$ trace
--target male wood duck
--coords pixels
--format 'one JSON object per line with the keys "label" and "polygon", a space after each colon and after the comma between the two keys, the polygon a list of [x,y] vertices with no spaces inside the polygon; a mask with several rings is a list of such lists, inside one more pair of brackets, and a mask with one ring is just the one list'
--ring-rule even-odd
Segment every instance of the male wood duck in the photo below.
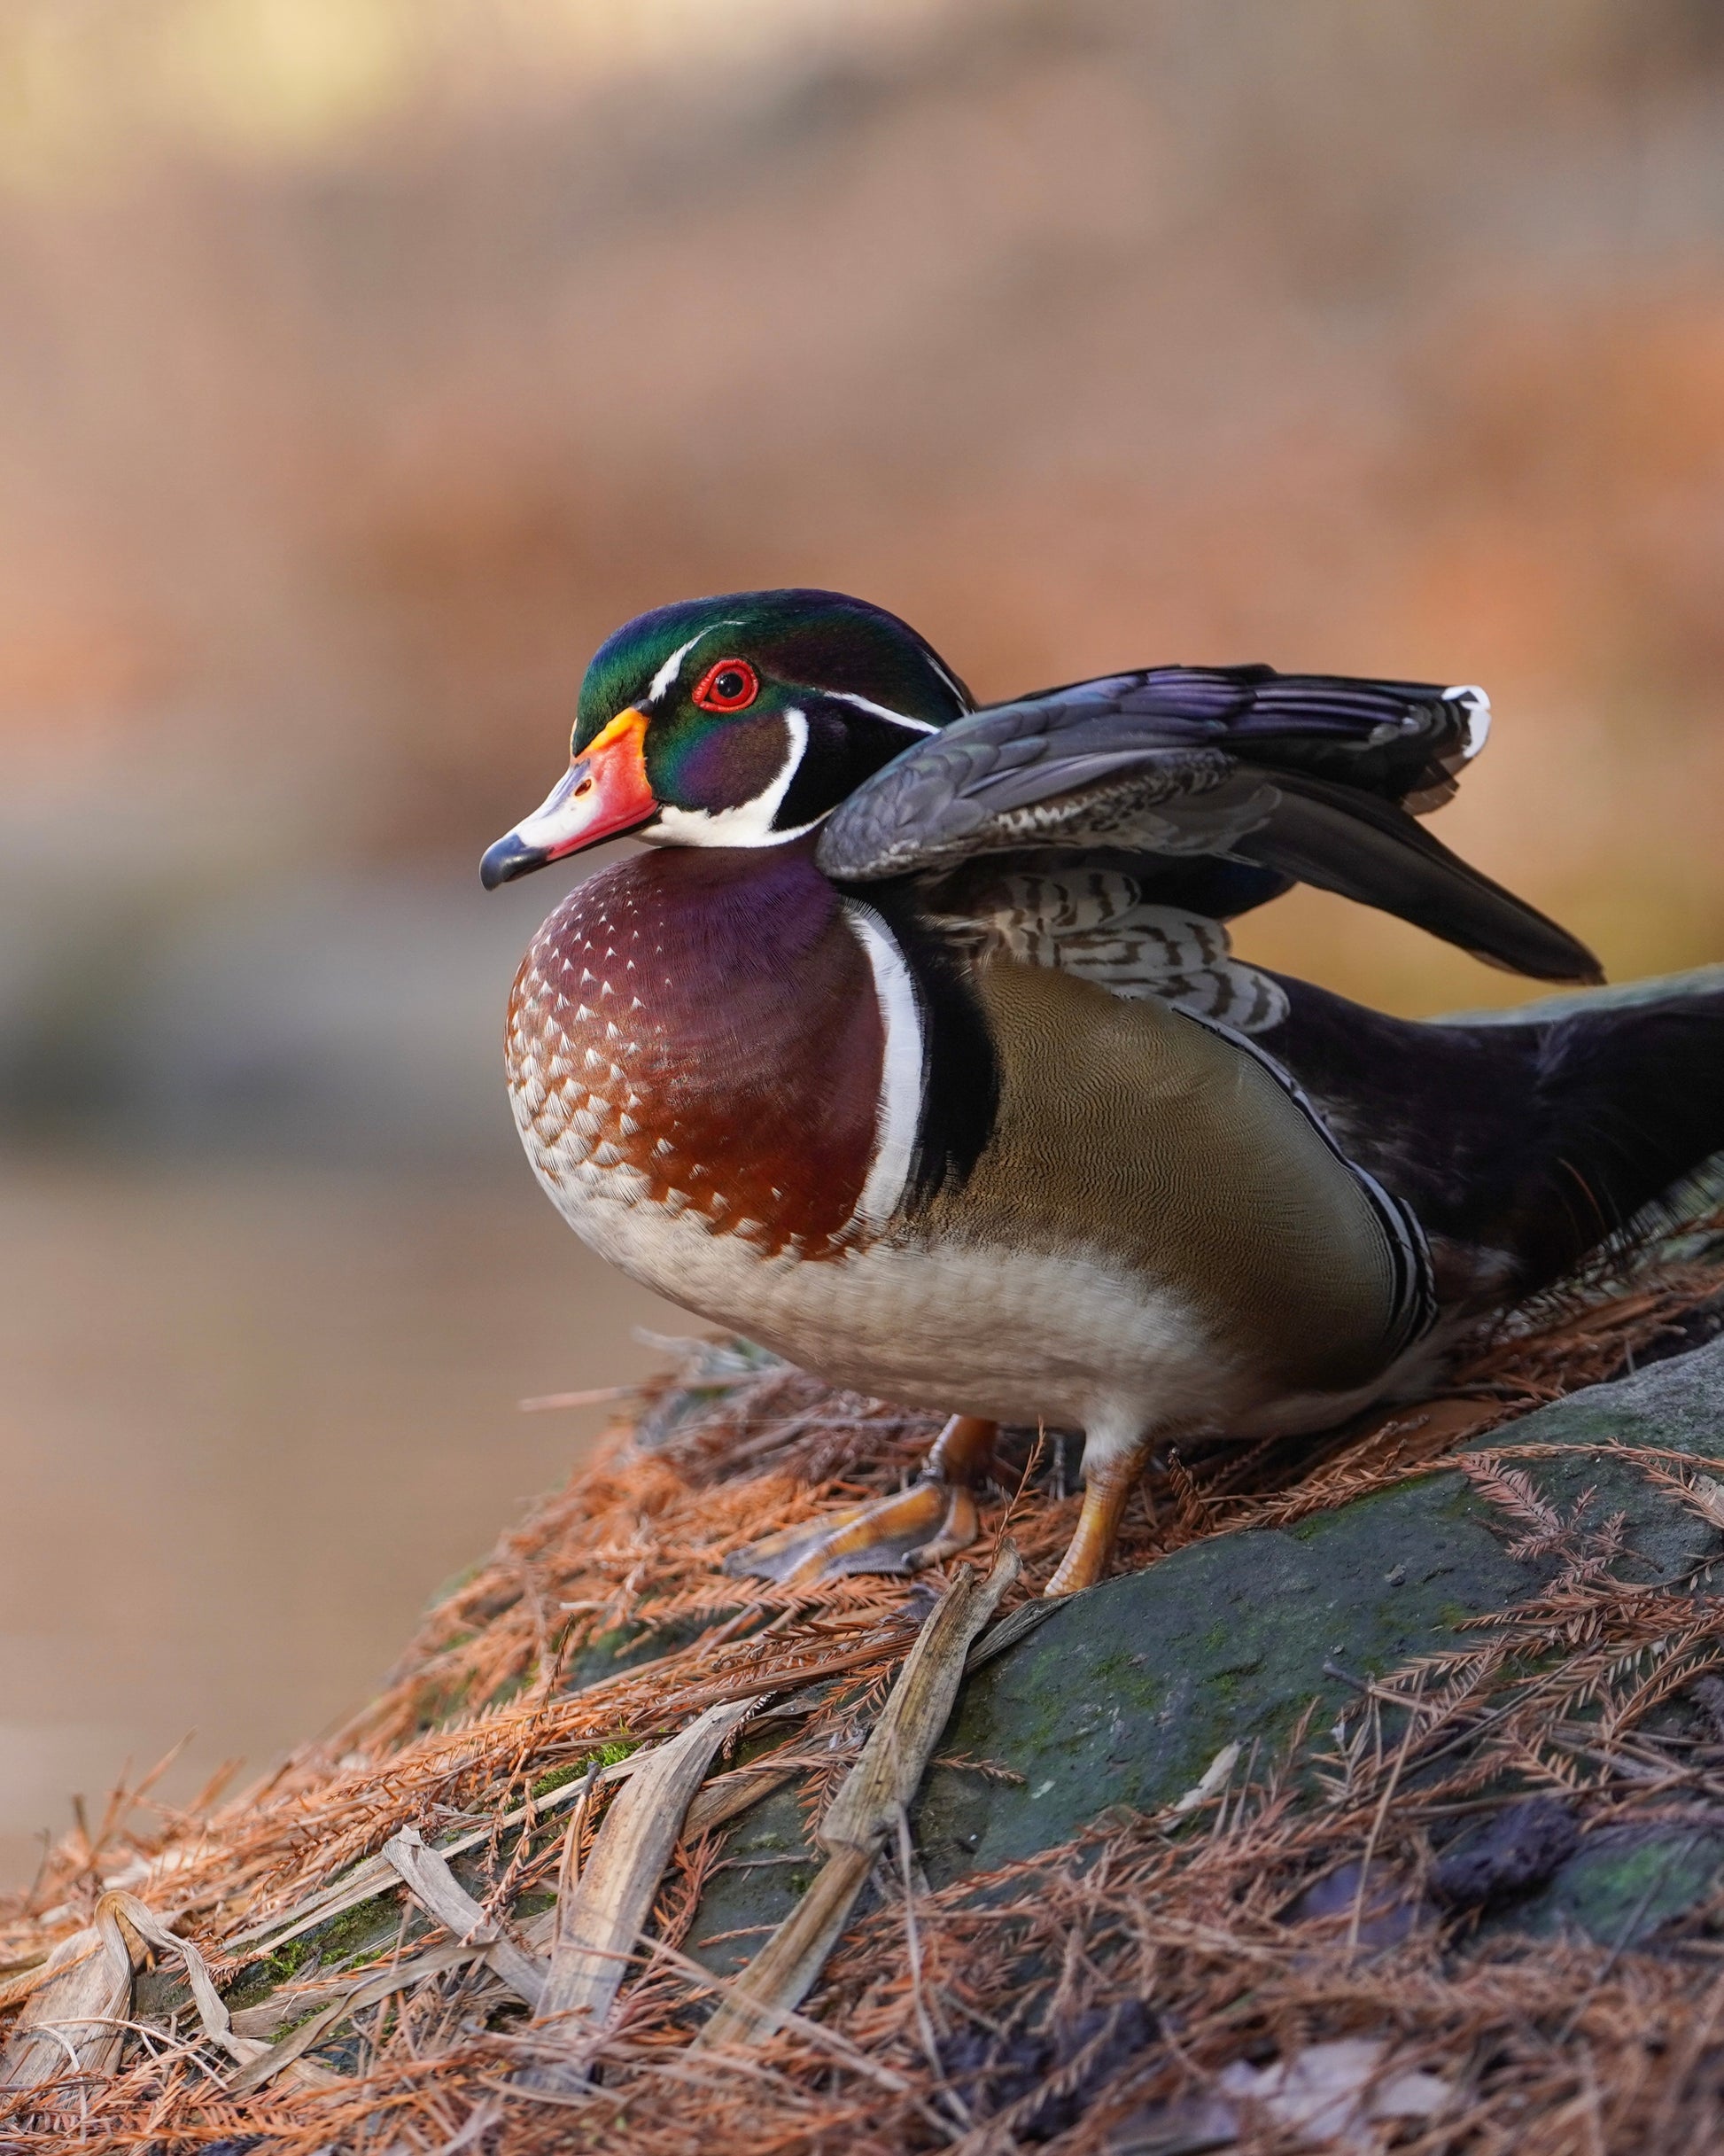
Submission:
{"label": "male wood duck", "polygon": [[981,709],[928,642],[882,609],[822,590],[734,594],[656,609],[612,635],[586,673],[568,769],[543,805],[484,856],[487,888],[623,834],[647,848],[575,887],[543,923],[513,985],[506,1047],[512,1105],[534,1171],[589,1245],[649,1288],[849,1388],[951,1413],[921,1479],[905,1492],[757,1544],[742,1568],[780,1579],[927,1565],[966,1544],[998,1421],[1082,1428],[1086,1488],[1079,1525],[1047,1592],[1068,1592],[1101,1576],[1125,1501],[1152,1446],[1184,1435],[1293,1435],[1419,1389],[1464,1327],[1558,1278],[1724,1143],[1724,994],[1511,1026],[1402,1023],[1231,957],[1224,922],[1303,881],[1392,912],[1492,962],[1553,982],[1601,977],[1581,944],[1434,841],[1415,818],[1447,799],[1487,732],[1488,702],[1477,688],[1176,665],[1114,674]]}

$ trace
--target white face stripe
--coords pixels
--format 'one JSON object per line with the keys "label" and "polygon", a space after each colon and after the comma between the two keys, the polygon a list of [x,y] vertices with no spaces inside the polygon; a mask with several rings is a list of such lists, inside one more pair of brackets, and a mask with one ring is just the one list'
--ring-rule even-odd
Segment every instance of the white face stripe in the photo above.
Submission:
{"label": "white face stripe", "polygon": [[884,1039],[874,1155],[853,1216],[854,1223],[878,1229],[889,1221],[902,1198],[909,1179],[920,1124],[925,1080],[923,1024],[913,979],[905,958],[881,916],[871,907],[847,899],[842,911],[869,961],[881,1019]]}
{"label": "white face stripe", "polygon": [[[771,824],[804,759],[809,744],[810,730],[805,714],[798,707],[786,707],[783,716],[788,740],[786,760],[774,782],[756,801],[762,811],[765,831],[760,843],[766,844],[799,835],[800,831],[773,832]],[[803,831],[812,826],[805,825],[800,828]]]}
{"label": "white face stripe", "polygon": [[961,711],[967,712],[975,708],[968,695],[937,655],[929,648],[926,653],[936,671],[951,691]]}
{"label": "white face stripe", "polygon": [[810,732],[805,713],[792,706],[782,714],[788,738],[788,751],[783,764],[765,790],[751,799],[719,810],[686,809],[670,805],[662,806],[655,824],[639,835],[650,842],[699,845],[763,847],[784,843],[812,829],[820,816],[793,829],[774,829],[773,821],[806,751]]}
{"label": "white face stripe", "polygon": [[890,710],[857,693],[834,689],[825,689],[821,693],[829,698],[843,701],[866,712],[901,728],[922,734],[934,734],[941,730],[936,725]]}
{"label": "white face stripe", "polygon": [[703,639],[722,627],[745,627],[741,620],[728,619],[711,624],[699,631],[673,651],[654,675],[644,700],[648,704],[656,704],[676,680],[683,659]]}

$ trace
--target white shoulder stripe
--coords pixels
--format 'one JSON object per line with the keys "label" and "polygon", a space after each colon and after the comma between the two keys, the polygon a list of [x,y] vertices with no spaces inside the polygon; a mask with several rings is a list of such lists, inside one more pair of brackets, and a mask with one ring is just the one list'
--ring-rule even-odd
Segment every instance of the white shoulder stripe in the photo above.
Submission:
{"label": "white shoulder stripe", "polygon": [[925,1078],[923,1024],[913,979],[909,967],[881,917],[871,907],[847,899],[843,910],[870,964],[881,1018],[884,1039],[881,1089],[877,1108],[875,1152],[852,1218],[856,1224],[878,1228],[892,1218],[908,1183],[920,1124]]}

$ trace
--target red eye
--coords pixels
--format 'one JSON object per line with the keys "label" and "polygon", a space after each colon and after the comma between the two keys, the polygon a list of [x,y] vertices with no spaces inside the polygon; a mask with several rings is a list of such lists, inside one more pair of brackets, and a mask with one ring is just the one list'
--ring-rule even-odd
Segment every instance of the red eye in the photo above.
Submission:
{"label": "red eye", "polygon": [[693,691],[693,701],[698,707],[716,712],[733,712],[745,708],[754,701],[759,691],[758,677],[751,665],[742,658],[728,658],[718,660],[709,668]]}

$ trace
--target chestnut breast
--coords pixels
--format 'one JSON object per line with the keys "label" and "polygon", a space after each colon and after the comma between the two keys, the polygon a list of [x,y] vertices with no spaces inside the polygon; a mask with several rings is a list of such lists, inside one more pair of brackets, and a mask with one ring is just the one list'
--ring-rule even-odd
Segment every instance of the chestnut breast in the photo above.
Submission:
{"label": "chestnut breast", "polygon": [[510,1091],[536,1170],[553,1183],[587,1163],[616,1177],[633,1200],[704,1216],[715,1230],[743,1235],[764,1257],[787,1251],[812,1259],[838,1256],[873,1157],[885,1040],[872,971],[835,890],[812,864],[812,841],[757,851],[669,848],[637,855],[578,885],[541,926],[516,978],[508,1016],[507,1057]]}

